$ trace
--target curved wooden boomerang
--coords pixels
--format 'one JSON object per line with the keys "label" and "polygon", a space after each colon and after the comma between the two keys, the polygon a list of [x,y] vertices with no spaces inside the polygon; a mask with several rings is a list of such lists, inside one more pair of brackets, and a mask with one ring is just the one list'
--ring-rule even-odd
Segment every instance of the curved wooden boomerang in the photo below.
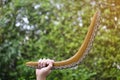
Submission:
{"label": "curved wooden boomerang", "polygon": [[[89,52],[92,46],[92,44],[94,40],[94,38],[96,34],[98,28],[98,24],[100,19],[100,11],[97,11],[94,15],[92,19],[91,23],[88,29],[88,31],[84,40],[81,46],[76,54],[70,58],[62,61],[58,61],[53,63],[53,68],[51,69],[59,69],[70,68],[75,66],[79,64],[82,60]],[[38,62],[27,62],[26,65],[30,67],[37,68],[38,68],[37,65],[38,67]]]}

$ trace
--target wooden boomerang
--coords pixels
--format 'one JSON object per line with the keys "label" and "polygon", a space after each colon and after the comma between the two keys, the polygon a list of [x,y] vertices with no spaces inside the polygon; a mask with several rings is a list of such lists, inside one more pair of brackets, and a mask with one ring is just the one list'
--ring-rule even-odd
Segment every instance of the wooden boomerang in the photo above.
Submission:
{"label": "wooden boomerang", "polygon": [[[62,61],[58,61],[53,63],[53,68],[51,69],[59,69],[70,68],[75,66],[79,64],[82,60],[89,52],[92,46],[92,44],[94,40],[98,27],[98,25],[100,18],[100,11],[97,11],[94,15],[92,19],[91,23],[88,29],[88,31],[84,40],[81,46],[76,54],[68,59]],[[37,68],[38,68],[38,62],[34,62],[30,61],[32,62],[27,62],[26,65],[30,67]]]}

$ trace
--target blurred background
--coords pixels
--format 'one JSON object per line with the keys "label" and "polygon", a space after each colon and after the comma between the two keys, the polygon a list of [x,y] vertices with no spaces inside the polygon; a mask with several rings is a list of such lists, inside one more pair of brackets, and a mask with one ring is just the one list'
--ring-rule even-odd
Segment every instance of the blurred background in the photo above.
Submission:
{"label": "blurred background", "polygon": [[91,21],[91,19],[95,12],[99,9],[101,12],[101,17],[98,31],[94,41],[93,46],[89,54],[83,60],[81,64],[74,68],[61,70],[53,70],[46,80],[120,80],[120,0],[0,0],[0,80],[35,80],[36,78],[35,73],[35,69],[30,68],[25,66],[25,62],[30,61],[37,61],[41,58],[48,58],[53,59],[57,61],[66,59],[74,55],[82,43],[87,31]]}

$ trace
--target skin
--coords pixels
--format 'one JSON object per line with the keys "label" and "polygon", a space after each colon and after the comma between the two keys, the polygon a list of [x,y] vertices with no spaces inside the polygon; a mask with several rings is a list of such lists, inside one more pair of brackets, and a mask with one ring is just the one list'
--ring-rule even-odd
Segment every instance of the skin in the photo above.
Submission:
{"label": "skin", "polygon": [[39,61],[38,68],[40,69],[36,69],[36,80],[46,80],[47,75],[51,72],[51,69],[53,66],[54,61],[49,59],[40,59]]}

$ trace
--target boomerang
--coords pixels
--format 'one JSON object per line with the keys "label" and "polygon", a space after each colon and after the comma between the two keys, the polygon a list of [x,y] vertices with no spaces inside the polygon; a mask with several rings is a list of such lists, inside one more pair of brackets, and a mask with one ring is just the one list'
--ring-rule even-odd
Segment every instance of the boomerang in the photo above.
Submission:
{"label": "boomerang", "polygon": [[[86,35],[82,44],[78,51],[71,57],[65,60],[61,61],[57,61],[53,63],[53,68],[51,69],[62,69],[74,67],[78,65],[79,63],[80,65],[80,61],[81,63],[84,57],[85,59],[85,57],[89,52],[92,46],[94,39],[95,38],[98,27],[99,24],[98,24],[100,20],[100,11],[97,11],[94,15],[92,19]],[[37,62],[29,61],[31,62],[27,62],[26,65],[30,67],[37,68],[38,68],[38,62]]]}

